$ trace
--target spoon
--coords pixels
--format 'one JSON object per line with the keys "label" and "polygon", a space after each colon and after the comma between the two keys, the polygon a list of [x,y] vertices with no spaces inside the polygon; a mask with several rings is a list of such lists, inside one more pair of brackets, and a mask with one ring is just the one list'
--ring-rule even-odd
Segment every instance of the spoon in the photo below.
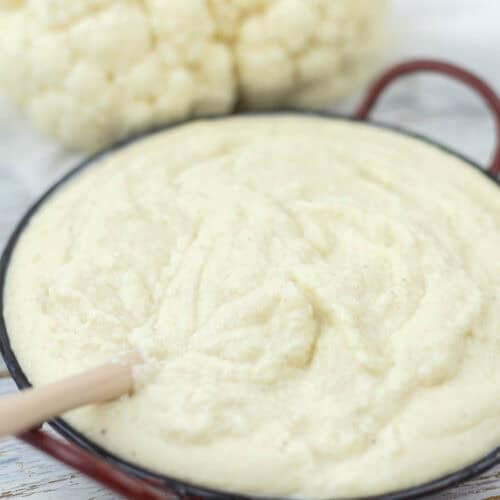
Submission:
{"label": "spoon", "polygon": [[79,374],[68,377],[53,383],[23,390],[16,394],[0,399],[0,438],[10,435],[14,435],[35,428],[47,420],[59,416],[65,412],[88,404],[108,401],[133,392],[133,378],[132,369],[138,358],[131,356],[122,360],[107,363]]}

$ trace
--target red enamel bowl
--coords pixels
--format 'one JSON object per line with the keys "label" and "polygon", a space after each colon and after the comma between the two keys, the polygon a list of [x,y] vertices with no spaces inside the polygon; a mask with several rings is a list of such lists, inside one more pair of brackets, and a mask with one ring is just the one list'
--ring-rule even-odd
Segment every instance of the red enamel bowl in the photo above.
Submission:
{"label": "red enamel bowl", "polygon": [[[286,113],[313,114],[328,119],[358,121],[367,123],[374,127],[388,128],[402,135],[410,136],[444,150],[468,163],[472,168],[479,169],[489,180],[500,188],[500,99],[488,85],[471,73],[456,66],[432,60],[416,60],[397,65],[385,73],[376,81],[353,117],[345,117],[328,113],[287,110]],[[466,84],[482,97],[492,112],[496,124],[497,140],[493,158],[488,169],[484,170],[479,165],[451,150],[424,137],[393,127],[367,120],[378,98],[386,87],[399,77],[416,72],[436,72],[456,79]],[[48,423],[64,440],[40,430],[34,430],[17,437],[98,481],[125,497],[155,500],[160,499],[186,499],[202,498],[228,500],[233,499],[250,500],[254,497],[213,490],[150,471],[127,461],[109,452],[89,439],[59,418]],[[94,156],[78,166],[53,186],[34,204],[15,229],[6,247],[0,262],[0,349],[12,377],[20,389],[29,388],[30,384],[11,347],[3,315],[3,299],[6,272],[18,239],[31,217],[54,192],[88,166],[94,164],[115,151],[126,147],[131,143],[142,139],[153,131],[128,140]],[[432,481],[414,487],[369,498],[372,500],[392,500],[418,497],[448,488],[482,473],[500,462],[500,442],[498,447],[473,464]],[[284,111],[272,111],[274,115]],[[177,126],[173,125],[160,130]]]}

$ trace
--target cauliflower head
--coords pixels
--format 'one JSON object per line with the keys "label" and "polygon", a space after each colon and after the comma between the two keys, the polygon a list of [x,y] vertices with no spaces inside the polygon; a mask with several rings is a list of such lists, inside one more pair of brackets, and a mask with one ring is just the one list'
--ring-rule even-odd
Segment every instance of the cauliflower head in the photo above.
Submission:
{"label": "cauliflower head", "polygon": [[378,45],[387,0],[0,0],[0,88],[21,107],[38,127],[67,146],[79,149],[94,150],[141,130],[187,117],[229,112],[238,104],[245,107],[264,108],[277,106],[320,107],[331,103],[351,92],[366,74]]}

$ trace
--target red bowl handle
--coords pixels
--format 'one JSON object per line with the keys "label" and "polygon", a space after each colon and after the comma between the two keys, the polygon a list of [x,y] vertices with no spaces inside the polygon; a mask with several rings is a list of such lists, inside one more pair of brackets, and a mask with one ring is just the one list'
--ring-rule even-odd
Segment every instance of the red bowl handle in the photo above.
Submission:
{"label": "red bowl handle", "polygon": [[41,430],[34,430],[17,436],[27,443],[71,467],[76,469],[119,494],[129,499],[160,500],[180,500],[181,496],[166,491],[162,481],[158,480],[156,485],[131,476],[115,468],[104,460],[97,457],[81,448],[54,437]]}
{"label": "red bowl handle", "polygon": [[481,96],[491,111],[495,120],[496,132],[496,143],[493,158],[488,168],[489,172],[495,175],[500,173],[500,98],[492,88],[481,79],[472,73],[462,68],[455,65],[435,60],[421,59],[401,63],[391,68],[385,72],[373,83],[354,116],[360,119],[368,119],[380,96],[391,83],[401,77],[410,74],[421,72],[432,72],[448,76],[460,81]]}

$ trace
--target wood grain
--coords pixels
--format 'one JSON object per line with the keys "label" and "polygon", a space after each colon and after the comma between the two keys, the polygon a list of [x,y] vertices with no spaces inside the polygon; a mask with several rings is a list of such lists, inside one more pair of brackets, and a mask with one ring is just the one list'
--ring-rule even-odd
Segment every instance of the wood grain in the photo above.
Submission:
{"label": "wood grain", "polygon": [[[44,455],[18,440],[14,438],[6,438],[0,442],[0,499],[14,498],[63,499],[81,500],[88,499],[110,500],[119,498],[91,480]],[[11,379],[0,379],[0,396],[16,391],[15,385]]]}

